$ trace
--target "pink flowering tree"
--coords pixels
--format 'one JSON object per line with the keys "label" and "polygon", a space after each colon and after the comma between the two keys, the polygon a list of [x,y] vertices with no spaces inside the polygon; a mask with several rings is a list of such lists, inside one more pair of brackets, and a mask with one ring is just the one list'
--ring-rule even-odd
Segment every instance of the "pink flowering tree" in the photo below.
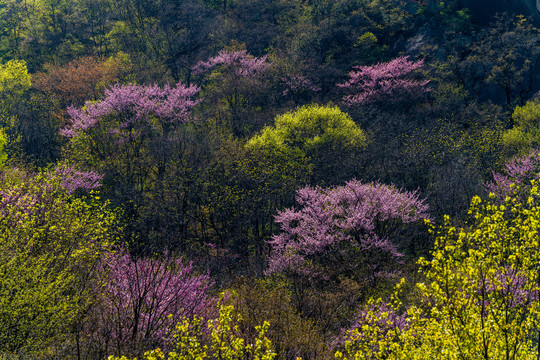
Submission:
{"label": "pink flowering tree", "polygon": [[212,282],[208,276],[195,274],[192,263],[184,264],[181,259],[165,254],[157,258],[143,258],[135,259],[123,250],[104,256],[101,274],[102,287],[96,290],[98,298],[102,299],[97,309],[97,321],[88,329],[90,341],[100,346],[101,355],[120,354],[140,355],[145,351],[156,347],[167,348],[168,340],[172,340],[170,332],[183,317],[201,316],[207,318],[213,303],[208,294]]}
{"label": "pink flowering tree", "polygon": [[307,96],[320,91],[321,89],[315,86],[310,79],[302,75],[292,75],[281,78],[281,81],[284,88],[281,94],[285,97],[289,97],[289,95],[297,106],[300,103],[302,99],[307,97]]}
{"label": "pink flowering tree", "polygon": [[523,156],[517,157],[511,160],[506,164],[501,172],[493,172],[493,180],[486,183],[485,186],[487,191],[494,194],[498,199],[503,200],[510,195],[510,197],[525,193],[531,189],[531,180],[538,180],[540,176],[540,149],[535,149]]}
{"label": "pink flowering tree", "polygon": [[266,61],[267,57],[265,56],[259,58],[251,56],[244,50],[232,52],[221,50],[218,55],[209,59],[205,62],[201,61],[192,68],[194,76],[208,72],[212,69],[218,66],[228,69],[232,75],[239,77],[255,77],[260,76],[267,70],[269,65]]}
{"label": "pink flowering tree", "polygon": [[337,265],[331,261],[335,255],[335,260],[343,256],[343,250],[349,250],[356,253],[355,257],[365,258],[367,267],[371,270],[368,275],[370,280],[389,275],[384,264],[373,261],[382,256],[396,262],[403,256],[396,243],[392,241],[391,235],[403,224],[418,222],[428,218],[428,207],[414,192],[400,191],[396,188],[378,183],[370,183],[366,184],[353,180],[342,186],[327,189],[306,187],[298,191],[296,199],[300,209],[287,209],[277,214],[276,221],[280,225],[282,232],[274,236],[271,242],[273,252],[270,259],[268,273],[283,272],[283,271],[327,277],[331,268]]}
{"label": "pink flowering tree", "polygon": [[126,229],[126,237],[138,232],[141,242],[146,242],[149,231],[159,231],[168,224],[163,216],[163,224],[154,219],[147,219],[155,214],[166,214],[167,206],[157,201],[177,198],[166,194],[173,190],[167,185],[170,178],[178,178],[178,169],[185,146],[184,136],[188,129],[187,123],[193,122],[192,111],[202,101],[196,97],[201,89],[195,86],[187,87],[179,83],[174,86],[167,86],[116,85],[106,90],[102,101],[88,102],[82,107],[71,107],[68,111],[72,121],[60,132],[70,140],[67,147],[67,161],[78,169],[56,168],[57,172],[69,188],[80,185],[84,181],[86,187],[96,186],[95,181],[102,177],[102,193],[116,204],[123,204],[125,216],[130,219]]}
{"label": "pink flowering tree", "polygon": [[407,314],[406,308],[400,304],[399,300],[393,297],[387,301],[380,299],[375,300],[371,299],[365,304],[360,307],[352,325],[346,329],[342,329],[342,336],[337,339],[334,344],[337,348],[348,351],[348,345],[360,343],[374,353],[384,352],[385,351],[380,345],[385,343],[398,342],[400,334],[409,330],[411,324]]}
{"label": "pink flowering tree", "polygon": [[349,279],[357,284],[356,292],[363,295],[382,281],[397,274],[403,255],[400,246],[403,238],[410,236],[405,230],[409,224],[418,223],[429,218],[428,207],[415,192],[401,191],[393,186],[389,186],[378,183],[363,183],[354,179],[341,186],[326,189],[309,187],[298,190],[296,200],[299,208],[292,208],[279,212],[275,219],[281,228],[281,232],[273,237],[270,242],[272,253],[269,261],[268,274],[281,273],[289,277],[298,288],[313,287],[319,284],[324,289]]}
{"label": "pink flowering tree", "polygon": [[54,175],[59,178],[61,186],[65,189],[68,194],[72,194],[78,190],[81,190],[87,192],[96,189],[100,187],[103,176],[91,171],[78,171],[74,165],[62,164],[57,164],[54,168]]}
{"label": "pink flowering tree", "polygon": [[71,139],[71,154],[77,160],[107,176],[114,169],[124,176],[134,185],[141,185],[151,171],[162,177],[169,159],[167,155],[176,146],[182,144],[177,130],[191,119],[192,110],[201,101],[195,98],[200,89],[195,86],[186,87],[179,83],[174,88],[168,85],[161,89],[157,85],[149,87],[136,85],[116,85],[106,91],[103,100],[95,102],[87,102],[82,108],[70,107],[68,110],[71,120],[69,125],[61,130],[61,134]]}
{"label": "pink flowering tree", "polygon": [[257,130],[258,124],[253,123],[254,119],[261,118],[266,112],[262,109],[268,105],[268,96],[265,90],[268,86],[265,77],[270,67],[266,56],[260,57],[255,57],[249,54],[245,50],[235,51],[222,50],[215,56],[205,62],[201,61],[192,68],[194,75],[199,75],[201,81],[204,85],[204,90],[207,101],[209,116],[214,118],[222,125],[229,129],[235,136],[244,136]]}
{"label": "pink flowering tree", "polygon": [[163,89],[156,85],[150,87],[131,84],[127,85],[116,85],[106,90],[103,100],[95,102],[87,102],[83,108],[71,107],[67,110],[71,118],[70,125],[61,130],[61,134],[69,138],[73,138],[82,133],[88,133],[93,129],[103,128],[111,134],[119,135],[118,142],[131,140],[153,130],[169,135],[177,126],[188,121],[192,110],[200,101],[194,99],[200,89],[195,86],[186,87],[179,83],[174,87],[166,85]]}
{"label": "pink flowering tree", "polygon": [[397,103],[409,99],[419,98],[429,90],[425,86],[430,82],[426,80],[418,80],[415,71],[421,68],[424,64],[424,60],[414,61],[410,61],[407,56],[399,57],[388,62],[369,66],[358,66],[348,73],[349,79],[343,83],[337,85],[343,88],[351,94],[345,95],[342,100],[347,105],[352,107],[379,102],[390,103]]}

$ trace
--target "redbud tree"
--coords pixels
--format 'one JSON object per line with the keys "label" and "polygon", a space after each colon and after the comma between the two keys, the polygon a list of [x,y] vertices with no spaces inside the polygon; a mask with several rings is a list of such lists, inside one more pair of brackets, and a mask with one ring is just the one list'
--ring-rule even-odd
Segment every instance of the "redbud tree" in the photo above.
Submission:
{"label": "redbud tree", "polygon": [[258,58],[250,55],[244,50],[231,52],[222,49],[216,56],[209,59],[205,62],[202,61],[196,64],[192,69],[195,75],[207,72],[213,68],[219,66],[221,66],[229,69],[232,75],[239,77],[247,77],[260,76],[269,66],[266,60],[266,56]]}
{"label": "redbud tree", "polygon": [[145,132],[155,131],[168,136],[179,125],[188,121],[193,107],[200,102],[194,99],[200,88],[194,86],[186,87],[179,83],[174,87],[167,85],[163,89],[156,85],[147,87],[132,84],[128,85],[116,85],[106,90],[103,100],[95,102],[87,102],[83,108],[70,107],[68,111],[71,118],[70,125],[61,131],[62,135],[73,138],[84,133],[88,134],[93,130],[107,132],[111,135],[115,135],[118,143],[133,141],[147,134]]}
{"label": "redbud tree", "polygon": [[[282,273],[289,277],[300,292],[303,288],[320,286],[324,289],[331,288],[347,279],[356,283],[356,290],[359,295],[366,294],[384,280],[395,275],[403,257],[399,246],[403,232],[409,224],[421,222],[429,218],[428,207],[415,192],[402,191],[393,186],[376,183],[363,183],[354,179],[345,185],[331,188],[303,188],[297,192],[298,207],[287,209],[278,213],[275,220],[281,226],[281,233],[274,236],[270,242],[272,252],[269,262],[268,274]],[[300,308],[302,300],[298,298]]]}
{"label": "redbud tree", "polygon": [[503,202],[507,196],[514,197],[525,194],[531,187],[531,180],[538,180],[540,173],[540,149],[534,149],[525,155],[516,157],[507,162],[504,167],[500,172],[493,172],[493,180],[486,183],[485,187],[488,192],[492,193]]}
{"label": "redbud tree", "polygon": [[255,57],[249,54],[245,50],[235,51],[222,50],[215,56],[205,62],[201,61],[192,68],[194,75],[200,75],[204,85],[204,92],[207,99],[206,103],[209,107],[209,117],[213,117],[218,125],[222,125],[236,136],[244,136],[254,131],[259,124],[254,123],[254,119],[265,115],[262,109],[268,105],[268,100],[267,92],[263,91],[266,85],[264,80],[264,76],[270,66],[266,56],[260,57]]}
{"label": "redbud tree", "polygon": [[281,82],[284,88],[282,95],[287,98],[289,95],[297,106],[303,98],[308,98],[308,95],[312,95],[312,94],[321,90],[320,88],[315,86],[310,79],[302,75],[289,75],[281,78]]}
{"label": "redbud tree", "polygon": [[[167,179],[176,174],[184,149],[183,133],[186,129],[186,124],[193,121],[192,110],[201,100],[196,98],[200,88],[194,86],[187,87],[179,83],[175,86],[164,86],[116,85],[106,90],[102,101],[88,102],[82,107],[69,107],[68,112],[71,117],[70,124],[60,131],[68,139],[67,154],[68,159],[79,166],[82,171],[93,171],[103,176],[103,193],[115,203],[124,204],[125,215],[131,219],[126,230],[126,234],[140,233],[144,242],[149,230],[147,224],[154,221],[154,228],[166,227],[158,222],[155,216],[152,221],[144,218],[157,213],[165,214],[168,208],[164,202],[175,197],[166,195],[168,191],[173,191],[167,185]],[[167,225],[167,220],[158,220]],[[160,207],[159,213],[154,207]]]}
{"label": "redbud tree", "polygon": [[96,189],[100,187],[103,176],[92,171],[80,171],[76,169],[75,165],[61,164],[57,164],[54,168],[54,175],[60,180],[60,184],[69,195],[79,190],[87,192]]}
{"label": "redbud tree", "polygon": [[163,348],[167,346],[170,333],[181,319],[196,316],[206,317],[212,303],[207,293],[212,283],[208,276],[195,274],[192,263],[184,264],[181,258],[176,258],[168,254],[162,255],[158,258],[143,258],[135,259],[123,249],[103,256],[101,272],[102,287],[96,290],[96,296],[102,299],[98,309],[99,318],[96,326],[89,336],[92,342],[101,346],[102,356],[113,353],[118,354],[141,355],[144,351],[157,347]]}
{"label": "redbud tree", "polygon": [[349,106],[358,106],[377,102],[392,103],[398,103],[405,99],[417,98],[420,97],[427,91],[426,86],[430,81],[416,79],[415,72],[423,66],[423,60],[415,61],[410,61],[407,56],[397,58],[385,63],[380,63],[369,66],[358,66],[348,73],[349,78],[346,82],[337,85],[352,93],[343,97],[343,102]]}
{"label": "redbud tree", "polygon": [[95,102],[88,102],[81,108],[71,107],[67,110],[71,118],[70,125],[61,130],[61,134],[71,139],[72,151],[76,159],[98,170],[106,176],[119,175],[130,185],[140,191],[147,184],[146,180],[153,174],[162,180],[169,158],[169,154],[181,141],[176,131],[181,125],[190,121],[192,109],[201,101],[194,99],[200,89],[194,86],[186,87],[179,83],[174,88],[168,85],[161,89],[157,85],[148,87],[130,84],[125,86],[117,85],[106,90],[103,100]]}

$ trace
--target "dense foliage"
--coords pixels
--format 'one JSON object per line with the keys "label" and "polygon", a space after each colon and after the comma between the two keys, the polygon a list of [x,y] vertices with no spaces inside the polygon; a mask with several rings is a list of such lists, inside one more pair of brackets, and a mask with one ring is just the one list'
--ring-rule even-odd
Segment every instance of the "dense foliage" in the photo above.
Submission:
{"label": "dense foliage", "polygon": [[91,290],[97,274],[97,265],[102,254],[107,251],[118,238],[118,218],[107,202],[103,203],[97,195],[91,194],[84,198],[77,198],[70,194],[73,187],[71,183],[66,187],[65,177],[52,171],[31,175],[19,170],[13,170],[2,173],[2,188],[0,192],[0,213],[2,230],[0,234],[0,301],[2,305],[0,313],[0,351],[21,352],[27,356],[53,354],[61,349],[62,343],[79,336],[84,319],[94,300],[91,295]]}
{"label": "dense foliage", "polygon": [[5,0],[0,3],[0,359],[280,359],[520,359],[538,357],[538,184],[540,173],[540,16],[533,1],[462,0],[72,0]]}
{"label": "dense foliage", "polygon": [[[192,319],[186,317],[176,325],[173,334],[174,350],[165,353],[159,348],[145,352],[143,359],[148,360],[160,360],[164,359],[177,360],[198,360],[209,359],[232,360],[236,359],[261,360],[272,360],[277,356],[272,347],[272,343],[265,335],[269,327],[269,323],[265,322],[260,326],[256,327],[257,336],[254,343],[245,340],[239,332],[238,322],[241,321],[241,317],[231,305],[221,305],[219,309],[219,316],[215,319],[208,320],[207,324],[208,334],[203,331],[201,318],[196,316]],[[118,357],[109,356],[107,360],[127,360],[126,356]]]}
{"label": "dense foliage", "polygon": [[533,229],[537,228],[540,214],[538,207],[538,183],[534,180],[532,187],[524,190],[525,198],[508,197],[503,204],[499,204],[492,198],[484,202],[478,197],[473,198],[469,212],[470,222],[466,228],[458,228],[451,225],[448,218],[437,234],[431,260],[419,259],[426,280],[416,284],[419,300],[417,304],[405,306],[396,295],[391,303],[385,303],[380,300],[364,308],[354,329],[348,332],[344,345],[345,353],[339,352],[335,356],[340,359],[362,358],[369,359],[428,359],[442,355],[449,359],[473,358],[478,359],[534,359],[538,353],[538,312],[539,300],[538,263],[540,259],[538,251],[538,233]]}

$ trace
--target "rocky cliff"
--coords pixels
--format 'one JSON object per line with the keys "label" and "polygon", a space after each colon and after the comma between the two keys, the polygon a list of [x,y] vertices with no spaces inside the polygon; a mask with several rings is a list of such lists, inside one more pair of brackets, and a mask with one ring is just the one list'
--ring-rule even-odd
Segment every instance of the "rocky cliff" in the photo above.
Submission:
{"label": "rocky cliff", "polygon": [[540,24],[540,0],[463,0],[462,3],[468,8],[482,21],[486,21],[496,13],[506,12],[510,13],[521,14],[532,17],[537,25],[538,27]]}

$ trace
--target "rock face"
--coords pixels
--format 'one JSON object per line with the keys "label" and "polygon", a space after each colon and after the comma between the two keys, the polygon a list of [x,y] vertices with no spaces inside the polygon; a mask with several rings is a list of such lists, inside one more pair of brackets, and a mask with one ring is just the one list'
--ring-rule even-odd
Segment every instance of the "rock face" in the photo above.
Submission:
{"label": "rock face", "polygon": [[488,21],[495,14],[505,12],[516,14],[522,14],[529,17],[532,17],[537,26],[540,25],[540,0],[462,0],[459,2],[471,10],[481,21]]}

